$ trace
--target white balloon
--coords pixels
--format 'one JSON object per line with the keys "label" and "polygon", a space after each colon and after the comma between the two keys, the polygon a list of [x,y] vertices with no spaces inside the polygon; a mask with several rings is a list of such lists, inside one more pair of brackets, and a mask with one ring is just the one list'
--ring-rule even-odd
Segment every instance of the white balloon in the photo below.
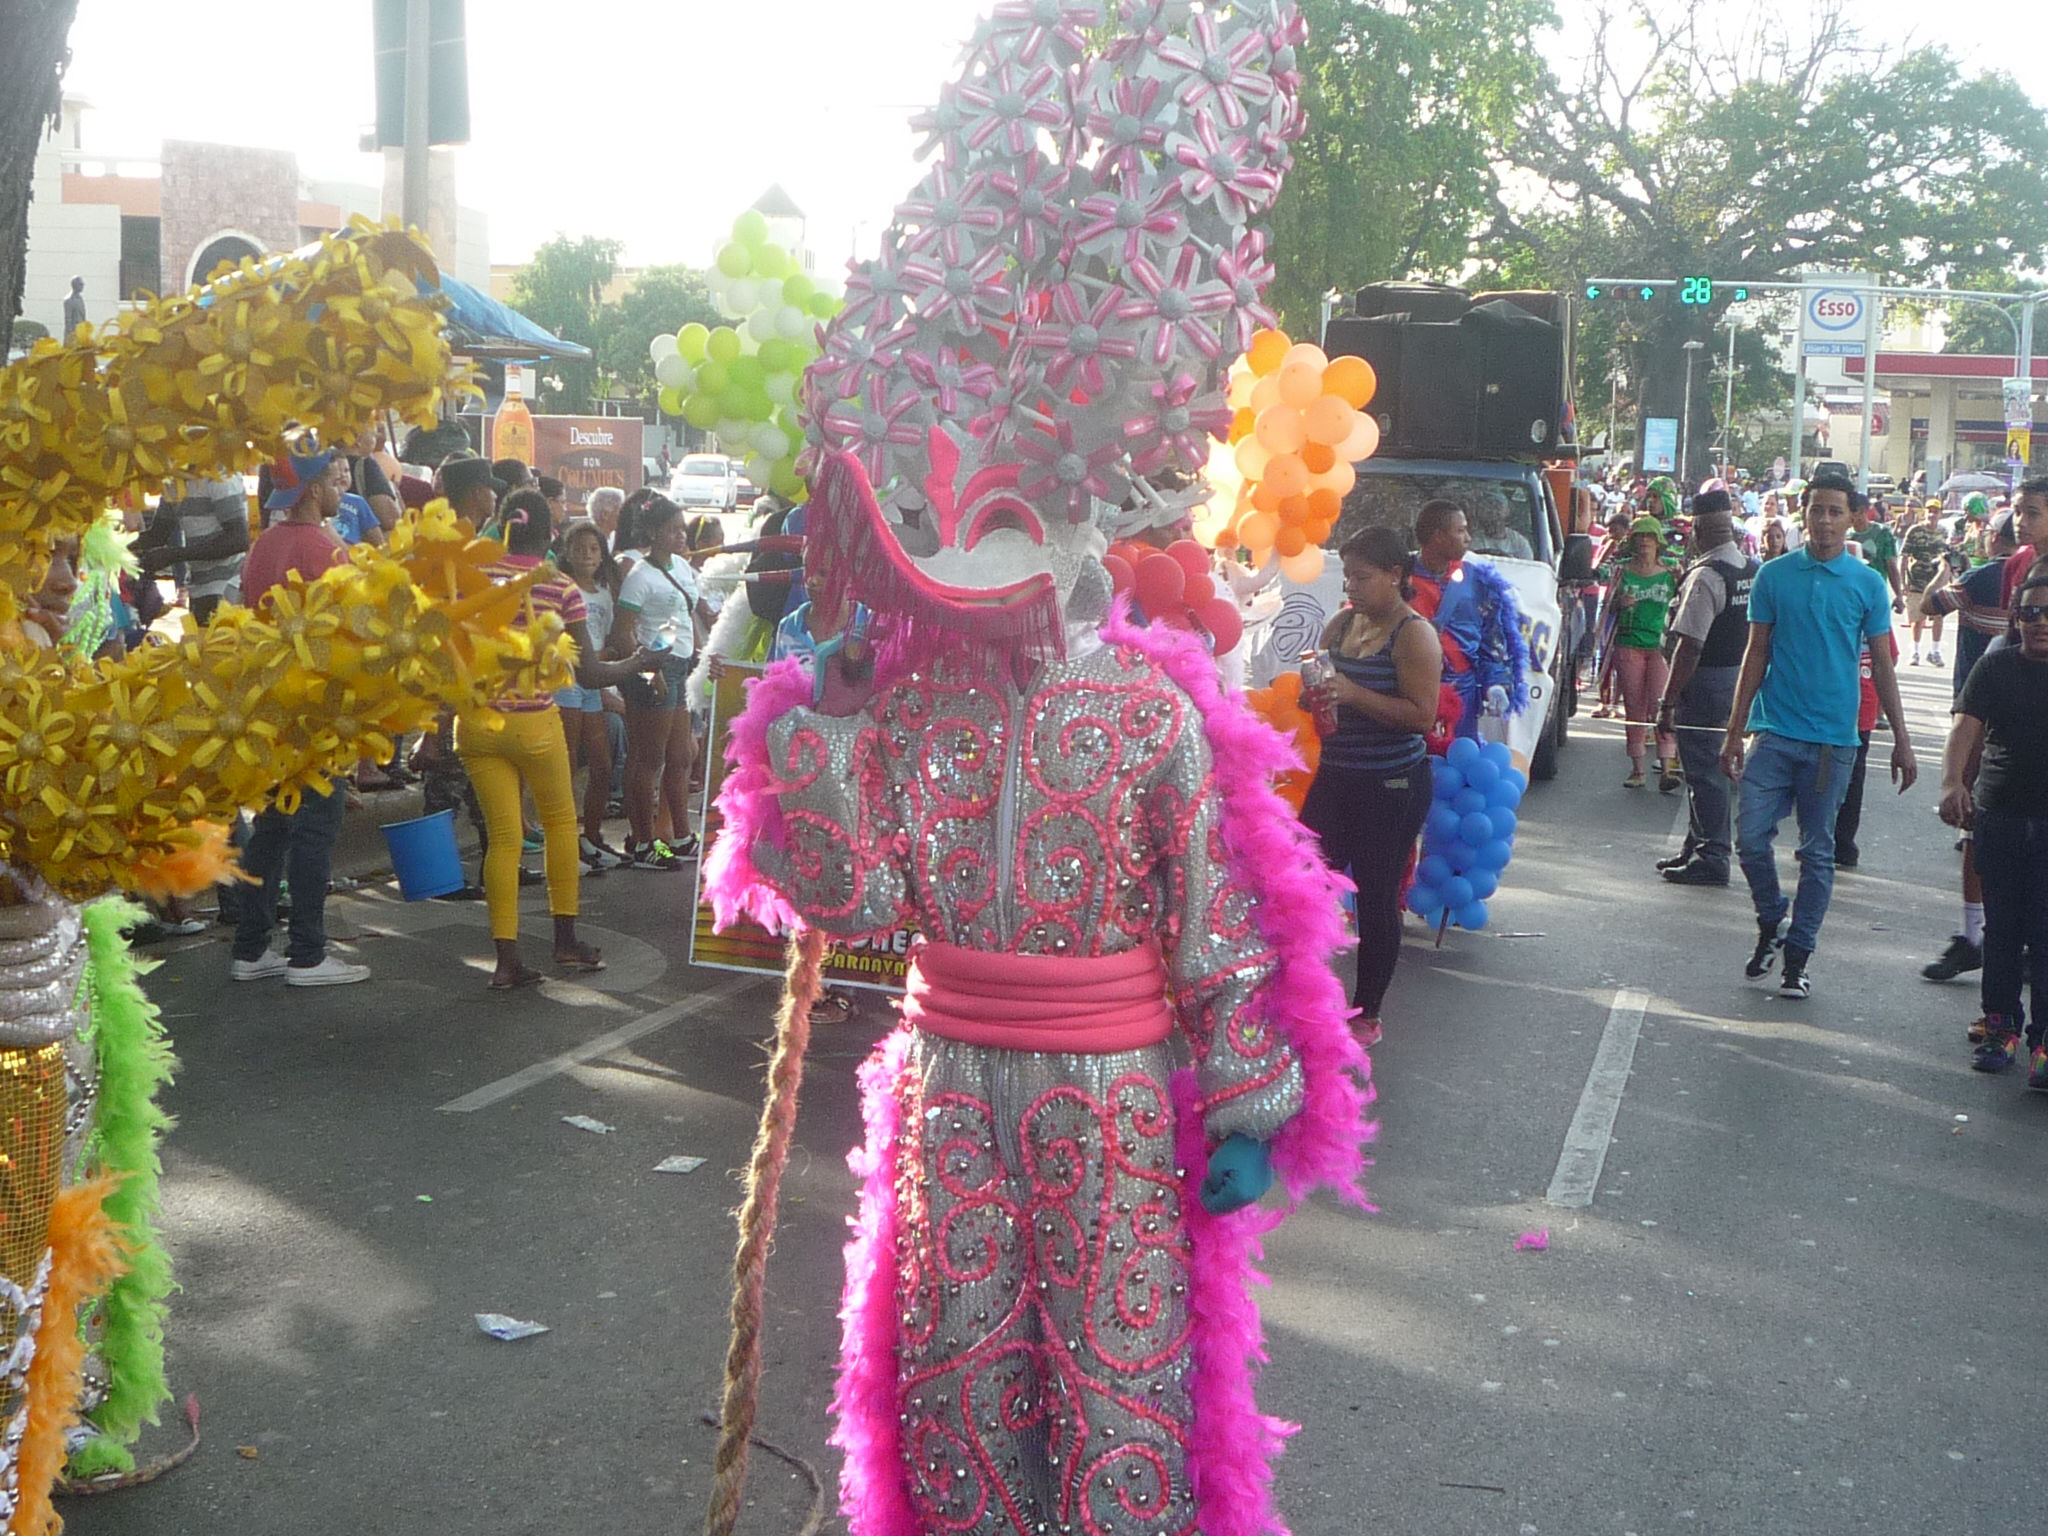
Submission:
{"label": "white balloon", "polygon": [[794,306],[785,305],[776,311],[774,323],[777,334],[785,340],[796,341],[810,334],[813,323],[802,310]]}
{"label": "white balloon", "polygon": [[722,445],[729,449],[736,449],[748,440],[751,423],[735,418],[721,418],[717,423],[714,430]]}
{"label": "white balloon", "polygon": [[663,333],[654,337],[649,344],[650,361],[658,365],[666,357],[678,356],[677,336],[673,333]]}
{"label": "white balloon", "polygon": [[775,311],[755,309],[747,320],[745,328],[747,334],[757,342],[775,339],[778,334]]}
{"label": "white balloon", "polygon": [[756,425],[751,436],[752,445],[760,455],[771,461],[784,457],[791,451],[790,439],[773,423],[761,423]]}
{"label": "white balloon", "polygon": [[755,280],[757,289],[757,305],[769,308],[777,308],[782,304],[783,281],[778,278],[761,278]]}
{"label": "white balloon", "polygon": [[688,389],[694,381],[693,372],[687,362],[672,349],[668,354],[660,358],[655,364],[655,376],[661,386]]}
{"label": "white balloon", "polygon": [[721,290],[712,295],[713,302],[720,315],[726,320],[735,321],[743,319],[748,312],[737,307],[733,302],[729,291]]}
{"label": "white balloon", "polygon": [[765,391],[772,404],[783,407],[794,407],[797,393],[798,375],[778,373],[769,376],[765,384]]}
{"label": "white balloon", "polygon": [[739,278],[731,281],[727,286],[726,292],[731,308],[728,312],[737,315],[751,314],[759,305],[759,281],[751,278]]}

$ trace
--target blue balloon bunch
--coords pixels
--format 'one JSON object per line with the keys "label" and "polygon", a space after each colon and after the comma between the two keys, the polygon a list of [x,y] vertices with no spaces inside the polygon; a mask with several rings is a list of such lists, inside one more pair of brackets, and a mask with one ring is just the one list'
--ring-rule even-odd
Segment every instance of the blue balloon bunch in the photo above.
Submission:
{"label": "blue balloon bunch", "polygon": [[1425,822],[1421,856],[1408,897],[1408,909],[1435,925],[1448,919],[1468,931],[1485,928],[1490,916],[1487,901],[1497,891],[1501,873],[1510,861],[1518,821],[1516,811],[1527,787],[1527,777],[1515,768],[1507,745],[1460,737],[1452,742],[1446,757],[1434,764],[1433,803]]}

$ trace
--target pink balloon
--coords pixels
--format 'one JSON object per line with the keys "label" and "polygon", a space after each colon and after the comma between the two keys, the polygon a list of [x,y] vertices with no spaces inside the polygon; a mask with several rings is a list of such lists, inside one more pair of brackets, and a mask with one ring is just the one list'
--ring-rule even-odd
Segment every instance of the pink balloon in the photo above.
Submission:
{"label": "pink balloon", "polygon": [[1186,574],[1178,561],[1162,553],[1146,555],[1135,567],[1134,576],[1135,594],[1149,619],[1162,620],[1169,611],[1181,606],[1186,583]]}
{"label": "pink balloon", "polygon": [[1197,613],[1215,597],[1215,588],[1213,579],[1206,569],[1201,573],[1189,576],[1183,594],[1183,600],[1187,607]]}
{"label": "pink balloon", "polygon": [[1193,539],[1180,539],[1166,547],[1165,553],[1179,563],[1190,580],[1208,575],[1210,568],[1209,552]]}
{"label": "pink balloon", "polygon": [[1381,433],[1375,418],[1363,412],[1358,412],[1347,435],[1337,447],[1338,458],[1354,463],[1372,456],[1379,444]]}
{"label": "pink balloon", "polygon": [[1227,597],[1212,597],[1209,601],[1196,609],[1197,621],[1212,637],[1214,653],[1220,656],[1234,650],[1242,637],[1243,629],[1242,616],[1234,601]]}
{"label": "pink balloon", "polygon": [[1134,584],[1134,573],[1130,564],[1120,556],[1115,554],[1106,554],[1102,562],[1110,576],[1113,590],[1117,595],[1132,592]]}
{"label": "pink balloon", "polygon": [[1257,416],[1254,432],[1259,442],[1274,454],[1298,453],[1308,440],[1302,412],[1287,403],[1267,408]]}
{"label": "pink balloon", "polygon": [[1285,404],[1298,410],[1306,407],[1322,394],[1322,367],[1306,360],[1299,360],[1284,364],[1277,377],[1280,400]]}

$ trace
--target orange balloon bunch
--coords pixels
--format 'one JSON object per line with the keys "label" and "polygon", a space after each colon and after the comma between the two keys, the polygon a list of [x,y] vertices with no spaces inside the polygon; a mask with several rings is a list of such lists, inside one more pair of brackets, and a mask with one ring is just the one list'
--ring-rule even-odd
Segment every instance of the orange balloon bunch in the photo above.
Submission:
{"label": "orange balloon bunch", "polygon": [[1292,738],[1305,766],[1301,769],[1289,771],[1276,777],[1273,788],[1299,815],[1320,761],[1321,738],[1314,726],[1312,715],[1302,699],[1302,680],[1298,671],[1280,673],[1269,687],[1244,692],[1241,696],[1254,713],[1283,734]]}
{"label": "orange balloon bunch", "polygon": [[1294,344],[1283,332],[1262,329],[1232,373],[1229,400],[1235,411],[1230,434],[1236,465],[1245,482],[1236,511],[1218,539],[1219,546],[1241,545],[1257,565],[1277,554],[1285,574],[1297,581],[1313,581],[1324,567],[1322,544],[1329,538],[1356,477],[1352,466],[1377,450],[1379,425],[1362,410],[1377,389],[1374,371],[1362,357],[1329,358],[1313,343]]}

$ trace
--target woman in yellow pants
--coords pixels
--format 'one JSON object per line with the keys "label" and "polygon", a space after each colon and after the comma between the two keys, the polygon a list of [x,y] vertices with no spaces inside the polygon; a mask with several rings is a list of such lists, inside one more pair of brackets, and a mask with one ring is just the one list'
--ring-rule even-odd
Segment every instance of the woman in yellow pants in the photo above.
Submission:
{"label": "woman in yellow pants", "polygon": [[[554,961],[560,970],[583,973],[603,968],[601,951],[576,937],[581,863],[567,740],[553,694],[503,698],[496,707],[465,712],[457,719],[456,746],[484,813],[488,836],[483,875],[497,962],[489,987],[501,990],[529,986],[544,978],[522,962],[518,945],[518,870],[522,837],[521,786],[531,794],[544,833],[547,894],[554,925]],[[620,661],[601,661],[590,641],[583,598],[573,581],[552,573],[530,589],[534,610],[557,613],[576,648],[578,685],[600,688],[656,666],[657,658],[643,651]],[[522,576],[540,564],[551,537],[551,511],[539,491],[523,490],[508,496],[500,515],[508,552],[494,572],[504,580]]]}

